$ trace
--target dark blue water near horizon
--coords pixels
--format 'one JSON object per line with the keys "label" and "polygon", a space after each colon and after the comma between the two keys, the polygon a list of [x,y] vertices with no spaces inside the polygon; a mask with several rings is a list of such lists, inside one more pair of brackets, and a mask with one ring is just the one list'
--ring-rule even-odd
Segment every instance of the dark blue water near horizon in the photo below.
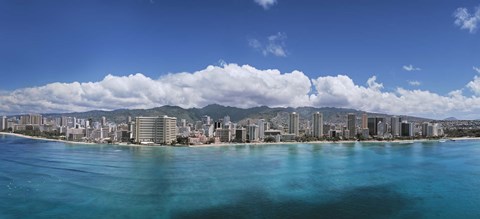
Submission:
{"label": "dark blue water near horizon", "polygon": [[322,144],[250,145],[193,148],[179,147],[134,147],[107,145],[78,145],[0,135],[0,218],[480,218],[480,141],[435,142],[406,144],[382,143]]}

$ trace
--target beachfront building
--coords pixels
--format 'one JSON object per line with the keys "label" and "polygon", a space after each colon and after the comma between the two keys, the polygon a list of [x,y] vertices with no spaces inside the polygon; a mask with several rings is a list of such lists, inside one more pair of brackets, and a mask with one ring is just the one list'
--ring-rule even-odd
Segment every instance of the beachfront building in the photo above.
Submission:
{"label": "beachfront building", "polygon": [[312,117],[313,122],[312,127],[313,125],[313,136],[319,138],[323,136],[324,135],[323,130],[323,125],[324,127],[323,120],[323,114],[319,112],[317,112],[313,114],[313,119]]}
{"label": "beachfront building", "polygon": [[223,142],[230,142],[231,140],[231,131],[230,129],[222,128],[217,128],[215,132],[215,137],[219,137],[220,141]]}
{"label": "beachfront building", "polygon": [[236,129],[235,134],[235,141],[241,143],[247,142],[246,141],[247,132],[245,128],[238,128],[240,129]]}
{"label": "beachfront building", "polygon": [[295,113],[297,112],[292,112],[289,116],[289,120],[288,133],[290,134],[294,134],[296,136],[300,135],[299,134],[299,114]]}
{"label": "beachfront building", "polygon": [[249,125],[248,128],[248,139],[250,142],[254,142],[259,140],[259,130],[258,125]]}
{"label": "beachfront building", "polygon": [[401,136],[404,137],[413,137],[414,135],[414,123],[410,123],[406,121],[401,123]]}
{"label": "beachfront building", "polygon": [[364,129],[368,129],[368,118],[366,113],[363,113],[362,116],[362,132],[363,130]]}
{"label": "beachfront building", "polygon": [[259,119],[257,123],[258,127],[258,136],[260,140],[263,140],[265,137],[265,120],[263,119]]}
{"label": "beachfront building", "polygon": [[3,130],[7,129],[7,118],[6,116],[2,116],[0,119],[0,131]]}
{"label": "beachfront building", "polygon": [[24,115],[20,116],[20,125],[42,125],[43,122],[42,115],[38,114],[27,114],[29,115]]}
{"label": "beachfront building", "polygon": [[381,122],[383,123],[384,122],[384,118],[376,117],[371,117],[369,118],[368,119],[368,123],[369,135],[374,136],[376,136],[378,133],[377,129],[378,127],[378,123]]}
{"label": "beachfront building", "polygon": [[392,136],[396,137],[400,136],[400,132],[401,126],[400,128],[401,122],[401,118],[397,117],[398,116],[393,116],[391,119],[391,124],[390,122],[391,128],[391,132]]}
{"label": "beachfront building", "polygon": [[170,144],[176,140],[176,118],[174,117],[162,116],[164,117],[137,117],[135,120],[135,143],[146,144],[150,143],[161,144]]}
{"label": "beachfront building", "polygon": [[354,138],[356,135],[356,115],[352,113],[349,113],[347,116],[347,128],[349,132],[349,138]]}

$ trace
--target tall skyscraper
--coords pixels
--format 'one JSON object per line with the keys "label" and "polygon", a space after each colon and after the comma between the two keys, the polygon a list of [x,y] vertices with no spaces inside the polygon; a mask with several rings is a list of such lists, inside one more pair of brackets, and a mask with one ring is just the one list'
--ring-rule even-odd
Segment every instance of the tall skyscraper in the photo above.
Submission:
{"label": "tall skyscraper", "polygon": [[349,131],[349,136],[350,138],[354,138],[356,135],[356,115],[352,113],[349,113],[347,116],[347,128]]}
{"label": "tall skyscraper", "polygon": [[104,126],[106,126],[106,118],[107,117],[103,116],[101,118],[101,124],[102,128]]}
{"label": "tall skyscraper", "polygon": [[373,136],[377,135],[377,126],[380,121],[383,123],[384,122],[384,118],[375,117],[372,117],[368,118],[368,123],[369,135]]}
{"label": "tall skyscraper", "polygon": [[3,130],[7,129],[7,118],[6,116],[2,116],[0,119],[0,131]]}
{"label": "tall skyscraper", "polygon": [[401,136],[408,137],[413,137],[415,135],[414,130],[414,128],[415,124],[411,122],[410,123],[406,121],[401,123]]}
{"label": "tall skyscraper", "polygon": [[430,124],[432,123],[424,122],[421,127],[422,127],[421,132],[422,130],[422,137],[429,137],[433,136],[433,129],[434,125]]}
{"label": "tall skyscraper", "polygon": [[390,122],[391,128],[391,132],[392,136],[396,137],[399,136],[400,136],[401,122],[401,118],[397,117],[398,116],[393,116],[391,119],[391,124]]}
{"label": "tall skyscraper", "polygon": [[366,113],[363,113],[362,116],[362,129],[368,129],[368,118]]}
{"label": "tall skyscraper", "polygon": [[294,134],[296,136],[300,135],[299,134],[299,116],[296,112],[292,112],[289,117],[289,134]]}
{"label": "tall skyscraper", "polygon": [[235,131],[235,141],[237,142],[244,143],[246,140],[247,130],[244,128],[240,128]]}
{"label": "tall skyscraper", "polygon": [[319,112],[317,112],[313,114],[313,120],[312,118],[313,124],[312,123],[313,128],[313,136],[319,138],[323,136],[323,114]]}
{"label": "tall skyscraper", "polygon": [[377,134],[375,135],[380,136],[384,136],[384,135],[386,132],[386,123],[382,121],[379,121],[377,125]]}
{"label": "tall skyscraper", "polygon": [[265,120],[263,119],[259,119],[257,123],[258,127],[258,136],[260,140],[263,140],[264,139],[265,127]]}
{"label": "tall skyscraper", "polygon": [[176,140],[176,118],[174,117],[162,116],[164,117],[137,117],[135,120],[135,142],[137,143],[148,142],[152,142],[158,144],[169,144]]}
{"label": "tall skyscraper", "polygon": [[248,137],[249,141],[258,141],[259,139],[259,127],[256,125],[249,125],[248,128]]}

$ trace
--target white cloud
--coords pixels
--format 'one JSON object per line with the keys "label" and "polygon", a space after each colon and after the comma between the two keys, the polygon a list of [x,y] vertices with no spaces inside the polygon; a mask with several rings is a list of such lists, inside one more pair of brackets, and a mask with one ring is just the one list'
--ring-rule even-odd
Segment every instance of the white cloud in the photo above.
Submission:
{"label": "white cloud", "polygon": [[287,56],[286,45],[285,40],[286,42],[287,37],[285,33],[278,32],[277,34],[267,37],[266,41],[264,42],[263,43],[256,39],[249,39],[248,42],[249,46],[261,52],[264,56],[271,55],[277,56],[280,57],[285,57]]}
{"label": "white cloud", "polygon": [[295,71],[288,73],[281,73],[277,70],[260,70],[247,65],[240,66],[236,64],[226,64],[222,66],[209,66],[205,69],[191,73],[178,73],[165,75],[156,80],[139,73],[127,76],[118,76],[108,75],[102,80],[97,82],[77,83],[53,83],[38,87],[20,89],[9,92],[0,93],[0,112],[16,113],[21,112],[49,112],[82,111],[97,109],[111,110],[121,108],[149,108],[164,105],[177,105],[183,107],[201,107],[211,103],[220,103],[226,105],[242,107],[250,107],[262,105],[279,106],[288,106],[293,105],[297,106],[308,105],[308,93],[310,89],[310,79],[301,72]]}
{"label": "white cloud", "polygon": [[422,68],[414,67],[414,66],[410,64],[411,65],[404,65],[402,68],[406,71],[420,71],[421,69]]}
{"label": "white cloud", "polygon": [[478,67],[473,66],[473,70],[477,72],[478,73],[480,73],[480,68]]}
{"label": "white cloud", "polygon": [[254,0],[254,2],[261,6],[266,10],[270,8],[272,6],[277,3],[277,0]]}
{"label": "white cloud", "polygon": [[480,95],[480,77],[476,76],[475,75],[474,79],[467,84],[467,88],[468,88],[474,93],[477,95]]}
{"label": "white cloud", "polygon": [[139,73],[127,76],[119,76],[107,75],[102,81],[81,83],[77,82],[69,83],[53,83],[42,86],[19,89],[12,91],[0,91],[0,114],[65,112],[94,110],[95,109],[110,110],[122,108],[150,108],[165,105],[175,105],[183,107],[201,107],[213,103],[244,108],[265,105],[274,107],[278,106],[287,107],[309,106],[320,107],[341,107],[376,112],[413,115],[434,118],[468,115],[477,119],[480,115],[480,77],[476,76],[464,87],[471,90],[477,96],[465,96],[462,92],[462,88],[452,91],[445,96],[425,90],[398,88],[386,91],[383,84],[379,82],[376,76],[369,78],[364,85],[356,84],[350,77],[343,75],[309,78],[303,72],[297,71],[283,73],[275,69],[260,70],[248,65],[224,64],[220,66],[209,66],[202,70],[191,73],[185,72],[168,74],[156,79],[151,78]]}
{"label": "white cloud", "polygon": [[454,13],[455,20],[454,23],[462,29],[466,29],[467,30],[471,33],[475,33],[477,29],[477,25],[480,20],[480,8],[476,7],[472,15],[470,13],[467,8],[457,8]]}
{"label": "white cloud", "polygon": [[421,82],[417,81],[408,81],[408,83],[412,86],[420,86],[421,84]]}

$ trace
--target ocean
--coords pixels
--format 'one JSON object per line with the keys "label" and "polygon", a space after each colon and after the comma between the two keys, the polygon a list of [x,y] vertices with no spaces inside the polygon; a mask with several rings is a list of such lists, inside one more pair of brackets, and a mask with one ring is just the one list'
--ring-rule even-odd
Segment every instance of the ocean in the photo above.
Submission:
{"label": "ocean", "polygon": [[81,145],[0,135],[0,218],[325,218],[480,218],[480,141],[418,142],[412,144],[382,143],[319,144],[300,143],[275,145],[245,145],[189,148],[185,147],[135,147],[108,145]]}

